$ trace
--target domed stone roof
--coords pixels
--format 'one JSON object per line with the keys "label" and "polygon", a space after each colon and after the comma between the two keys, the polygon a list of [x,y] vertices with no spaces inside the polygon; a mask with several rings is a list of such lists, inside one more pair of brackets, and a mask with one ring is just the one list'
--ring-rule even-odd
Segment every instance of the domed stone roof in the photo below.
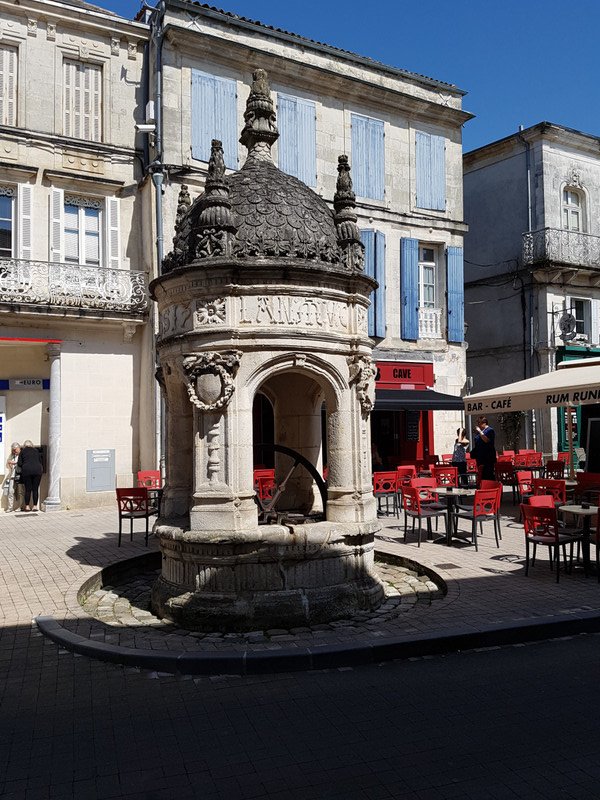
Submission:
{"label": "domed stone roof", "polygon": [[277,168],[271,159],[270,147],[278,136],[266,73],[258,69],[254,78],[245,114],[246,123],[239,141],[248,147],[248,159],[239,171],[226,177],[221,142],[213,140],[205,191],[192,203],[185,186],[180,193],[173,250],[164,261],[163,271],[191,265],[201,259],[223,256],[233,259],[296,258],[333,266],[341,265],[354,271],[363,269],[364,249],[360,240],[347,158],[340,156],[338,184],[334,201],[335,215],[323,199],[301,181]]}

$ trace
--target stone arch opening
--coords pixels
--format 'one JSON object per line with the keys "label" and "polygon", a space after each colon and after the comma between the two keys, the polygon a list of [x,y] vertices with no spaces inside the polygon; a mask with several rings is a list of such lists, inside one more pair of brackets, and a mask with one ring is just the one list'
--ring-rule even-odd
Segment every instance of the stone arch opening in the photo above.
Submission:
{"label": "stone arch opening", "polygon": [[[322,378],[318,378],[311,372],[288,368],[266,378],[255,395],[253,409],[253,421],[257,421],[257,405],[261,408],[263,415],[253,433],[255,458],[259,456],[264,464],[274,468],[278,485],[285,484],[285,490],[277,501],[277,511],[292,511],[306,516],[325,513],[320,494],[313,478],[307,470],[300,467],[293,469],[293,460],[289,455],[273,451],[268,445],[276,444],[295,451],[309,461],[322,476],[326,465],[327,439],[327,414],[322,411],[334,402],[334,393]],[[269,431],[269,409],[272,409],[272,442],[258,442],[258,435]]]}

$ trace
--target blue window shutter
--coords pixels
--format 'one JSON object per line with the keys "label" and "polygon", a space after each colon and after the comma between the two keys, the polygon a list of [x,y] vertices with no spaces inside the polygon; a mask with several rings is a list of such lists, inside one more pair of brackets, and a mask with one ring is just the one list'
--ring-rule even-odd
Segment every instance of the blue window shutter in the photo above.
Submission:
{"label": "blue window shutter", "polygon": [[367,164],[369,183],[369,190],[368,197],[378,200],[384,200],[384,125],[383,121],[373,119],[369,121],[369,135],[367,159]]}
{"label": "blue window shutter", "polygon": [[385,235],[381,232],[375,231],[375,278],[378,282],[379,286],[375,293],[375,336],[385,338],[386,334],[385,293],[386,284],[385,267]]}
{"label": "blue window shutter", "polygon": [[[361,241],[365,247],[365,272],[369,277],[376,278],[375,255],[375,232],[371,230],[360,230]],[[376,292],[372,292],[370,299],[370,303],[368,311],[368,336],[375,336],[375,318]]]}
{"label": "blue window shutter", "polygon": [[463,248],[448,246],[447,251],[447,302],[448,342],[462,342],[464,338],[464,281]]}
{"label": "blue window shutter", "polygon": [[446,205],[445,137],[431,135],[420,131],[416,131],[416,205],[420,208],[445,211]]}
{"label": "blue window shutter", "polygon": [[431,208],[431,135],[416,130],[416,205],[420,208]]}
{"label": "blue window shutter", "polygon": [[297,157],[298,147],[297,107],[295,99],[279,94],[277,105],[277,122],[280,135],[278,141],[278,152],[279,168],[287,174],[296,175],[297,171],[298,161]]}
{"label": "blue window shutter", "polygon": [[220,139],[223,143],[225,165],[231,169],[236,169],[238,164],[236,82],[232,80],[220,78],[197,70],[192,70],[192,93],[191,97],[192,125],[192,157],[205,162],[209,161],[212,139]]}
{"label": "blue window shutter", "polygon": [[310,101],[299,99],[297,103],[298,111],[298,170],[297,177],[310,187],[316,187],[316,111],[315,104]]}
{"label": "blue window shutter", "polygon": [[281,170],[300,179],[309,186],[316,187],[316,135],[315,104],[311,101],[278,94],[278,125],[280,136],[278,141],[279,155],[279,166]]}
{"label": "blue window shutter", "polygon": [[446,181],[445,158],[445,141],[444,137],[436,136],[431,136],[431,181],[432,179],[431,193],[432,209],[444,211],[446,207]]}
{"label": "blue window shutter", "polygon": [[384,200],[385,165],[384,160],[384,125],[383,121],[355,114],[351,114],[352,134],[352,172],[354,187],[357,195],[378,200]]}
{"label": "blue window shutter", "polygon": [[401,238],[401,338],[405,340],[418,340],[418,283],[419,269],[418,262],[419,244],[417,239],[407,238]]}

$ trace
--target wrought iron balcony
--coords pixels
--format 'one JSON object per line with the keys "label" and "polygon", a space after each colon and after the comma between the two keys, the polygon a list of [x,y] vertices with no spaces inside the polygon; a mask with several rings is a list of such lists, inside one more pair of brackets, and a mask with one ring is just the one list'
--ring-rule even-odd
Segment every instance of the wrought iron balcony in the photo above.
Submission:
{"label": "wrought iron balcony", "polygon": [[437,308],[423,307],[419,307],[418,311],[419,329],[419,339],[438,339],[442,338],[441,323],[441,309]]}
{"label": "wrought iron balcony", "polygon": [[62,309],[85,309],[138,317],[147,312],[148,300],[146,273],[143,272],[39,261],[0,258],[0,303],[29,306],[53,306]]}
{"label": "wrought iron balcony", "polygon": [[596,270],[600,270],[600,237],[586,233],[552,228],[545,228],[531,232],[523,233],[523,264],[530,265],[546,262]]}

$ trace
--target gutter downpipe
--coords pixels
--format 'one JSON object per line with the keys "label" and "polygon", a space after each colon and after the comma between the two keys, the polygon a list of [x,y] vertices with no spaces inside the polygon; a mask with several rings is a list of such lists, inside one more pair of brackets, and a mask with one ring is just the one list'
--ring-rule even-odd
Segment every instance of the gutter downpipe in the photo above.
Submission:
{"label": "gutter downpipe", "polygon": [[[163,214],[162,198],[164,171],[163,159],[162,102],[162,77],[162,49],[164,34],[163,24],[166,7],[165,0],[161,0],[156,7],[154,17],[151,23],[153,27],[152,38],[155,45],[155,63],[154,67],[155,79],[155,158],[149,168],[155,191],[156,256],[157,260],[157,277],[161,273],[164,251]],[[164,484],[165,468],[164,400],[160,385],[157,380],[155,388],[155,445],[158,465]]]}
{"label": "gutter downpipe", "polygon": [[[519,126],[519,138],[525,147],[526,165],[527,195],[527,232],[532,233],[532,205],[531,182],[531,145],[522,134],[523,127]],[[529,376],[533,376],[533,366],[534,348],[533,344],[534,334],[533,303],[533,286],[530,279],[528,300],[529,312]],[[525,430],[526,438],[526,447],[531,448],[531,439],[536,440],[536,420],[535,409],[531,410],[531,429],[528,425]],[[524,379],[528,376],[524,374]],[[526,347],[526,341],[523,346]]]}

